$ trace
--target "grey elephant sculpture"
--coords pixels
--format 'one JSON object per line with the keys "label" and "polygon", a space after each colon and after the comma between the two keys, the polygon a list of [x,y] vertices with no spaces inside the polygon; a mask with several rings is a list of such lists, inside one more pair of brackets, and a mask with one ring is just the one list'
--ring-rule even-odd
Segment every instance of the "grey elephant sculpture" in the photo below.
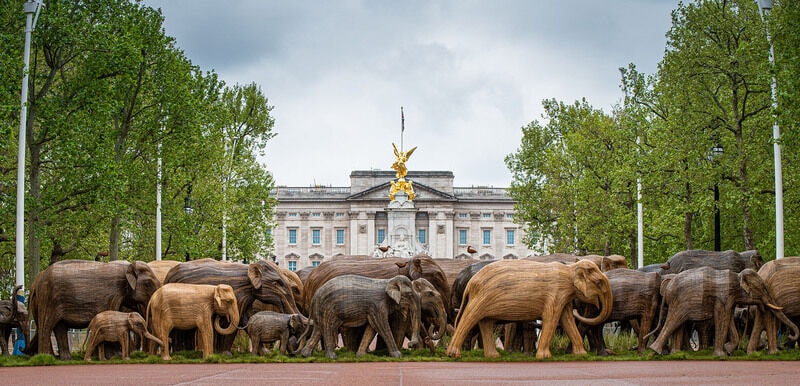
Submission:
{"label": "grey elephant sculpture", "polygon": [[[708,267],[701,267],[684,271],[670,278],[664,278],[661,288],[662,301],[661,305],[662,311],[665,303],[669,306],[664,325],[655,341],[649,347],[655,352],[661,354],[668,339],[672,337],[675,344],[679,345],[682,341],[683,325],[689,321],[714,320],[714,356],[722,356],[732,353],[738,345],[739,335],[732,321],[735,305],[755,305],[761,307],[769,307],[774,316],[789,326],[795,339],[798,335],[798,327],[786,317],[778,306],[758,273],[749,268],[737,273],[727,270],[718,270]],[[680,347],[673,347],[674,352]]]}
{"label": "grey elephant sculpture", "polygon": [[11,294],[11,299],[0,301],[0,345],[0,349],[3,355],[9,355],[8,345],[11,334],[13,328],[18,328],[21,333],[27,337],[29,333],[29,316],[27,308],[24,303],[18,300],[16,295],[22,287],[21,285],[16,286]]}
{"label": "grey elephant sculpture", "polygon": [[288,350],[292,354],[298,347],[290,348],[290,338],[294,338],[298,345],[302,345],[302,339],[309,327],[309,322],[307,318],[301,314],[287,314],[270,311],[261,311],[251,316],[245,329],[250,339],[252,347],[252,355],[261,355],[265,354],[263,349],[265,345],[276,341],[280,341],[280,353],[285,356]]}
{"label": "grey elephant sculpture", "polygon": [[90,361],[92,353],[97,349],[99,360],[106,360],[103,342],[118,342],[121,347],[122,359],[126,360],[130,359],[131,346],[130,331],[139,336],[143,342],[145,338],[151,340],[157,344],[162,345],[162,341],[153,335],[147,330],[145,319],[137,312],[103,311],[95,316],[91,321],[88,328],[89,338],[84,358],[85,361]]}
{"label": "grey elephant sculpture", "polygon": [[39,274],[32,284],[29,300],[29,311],[37,329],[26,350],[27,354],[42,353],[52,353],[51,333],[55,333],[60,360],[72,359],[67,334],[67,328],[86,328],[94,316],[105,310],[121,311],[125,308],[143,313],[146,306],[152,295],[159,287],[160,283],[151,269],[146,263],[137,261],[132,263],[123,262],[110,263],[76,260],[65,260],[53,264]]}
{"label": "grey elephant sculpture", "polygon": [[[149,330],[162,341],[161,359],[166,360],[171,360],[169,349],[169,335],[173,328],[184,330],[197,329],[197,337],[204,359],[213,354],[213,330],[226,336],[235,333],[239,322],[239,311],[234,290],[228,284],[211,285],[173,283],[167,283],[156,291],[148,304],[146,317]],[[222,318],[227,319],[228,327],[222,328]],[[149,349],[150,354],[154,354],[155,349]]]}
{"label": "grey elephant sculpture", "polygon": [[[416,345],[419,340],[420,303],[412,288],[411,280],[404,276],[396,276],[390,279],[376,279],[355,275],[345,275],[332,278],[317,289],[310,303],[310,309],[313,329],[310,337],[302,348],[300,353],[305,357],[309,357],[321,339],[326,357],[336,359],[335,351],[338,333],[341,327],[359,327],[368,324],[386,343],[391,357],[400,357],[401,355],[392,333],[389,321],[393,314],[405,313],[412,322],[410,345]],[[371,340],[372,335],[363,337]]]}

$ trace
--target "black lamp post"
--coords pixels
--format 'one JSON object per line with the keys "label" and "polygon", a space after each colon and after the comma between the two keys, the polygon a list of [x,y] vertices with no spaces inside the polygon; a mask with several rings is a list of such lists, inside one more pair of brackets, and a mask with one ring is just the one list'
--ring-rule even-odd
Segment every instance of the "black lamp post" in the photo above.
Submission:
{"label": "black lamp post", "polygon": [[[721,249],[720,219],[720,213],[718,204],[719,200],[719,188],[718,183],[719,182],[715,181],[714,188],[714,251],[720,251]],[[717,144],[712,149],[712,157],[715,158],[720,155],[725,151],[721,145]]]}

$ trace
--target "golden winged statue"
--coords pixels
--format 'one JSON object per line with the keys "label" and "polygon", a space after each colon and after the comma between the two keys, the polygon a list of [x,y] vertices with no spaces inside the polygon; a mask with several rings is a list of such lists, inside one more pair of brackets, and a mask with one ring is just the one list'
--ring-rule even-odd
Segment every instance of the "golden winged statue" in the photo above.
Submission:
{"label": "golden winged statue", "polygon": [[390,200],[394,200],[395,194],[402,190],[408,195],[408,200],[410,201],[414,199],[415,195],[411,181],[406,181],[404,177],[407,175],[407,169],[405,165],[408,159],[416,149],[416,146],[407,151],[399,151],[394,143],[392,143],[395,156],[395,161],[390,167],[396,171],[397,181],[391,181],[391,187],[389,196]]}

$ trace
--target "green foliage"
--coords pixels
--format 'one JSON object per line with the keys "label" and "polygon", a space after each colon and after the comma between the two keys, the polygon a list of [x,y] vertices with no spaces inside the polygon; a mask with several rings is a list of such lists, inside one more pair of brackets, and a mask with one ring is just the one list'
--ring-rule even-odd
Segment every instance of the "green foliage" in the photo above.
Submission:
{"label": "green foliage", "polygon": [[[679,5],[672,13],[672,27],[667,33],[667,45],[656,75],[644,75],[633,64],[621,69],[624,102],[609,114],[591,107],[584,99],[571,104],[550,100],[543,101],[544,116],[524,127],[520,149],[505,158],[513,177],[510,192],[517,202],[517,217],[524,226],[551,242],[548,252],[591,253],[617,253],[636,259],[636,185],[640,180],[644,212],[645,264],[663,262],[680,249],[713,249],[714,239],[714,209],[720,208],[722,249],[758,249],[767,260],[774,254],[775,218],[770,88],[771,72],[767,56],[769,45],[757,5],[751,0],[704,0]],[[795,91],[800,72],[800,25],[800,6],[794,2],[780,1],[767,19],[777,51],[775,71],[779,88],[778,118],[782,129],[785,221],[787,256],[796,255],[800,236],[789,231],[800,223],[797,197],[798,161],[798,100]],[[710,149],[720,145],[725,152],[714,155]],[[719,202],[714,200],[714,186],[720,190]],[[531,245],[537,240],[525,240]]]}
{"label": "green foliage", "polygon": [[[162,186],[162,258],[220,257],[224,216],[230,257],[250,261],[268,254],[271,243],[265,236],[275,203],[268,193],[275,185],[269,172],[257,162],[272,134],[271,107],[256,84],[226,86],[213,72],[196,67],[175,44],[174,39],[164,34],[163,15],[137,1],[72,2],[48,1],[33,32],[28,117],[26,217],[26,283],[51,262],[63,259],[92,259],[108,255],[108,259],[154,261],[156,188]],[[12,6],[0,8],[2,58],[0,62],[1,100],[0,116],[0,186],[0,267],[3,289],[13,283],[15,211],[16,154],[24,16],[21,11],[24,0],[12,0]],[[193,215],[187,215],[183,207],[192,204]],[[157,163],[162,162],[160,181]]]}

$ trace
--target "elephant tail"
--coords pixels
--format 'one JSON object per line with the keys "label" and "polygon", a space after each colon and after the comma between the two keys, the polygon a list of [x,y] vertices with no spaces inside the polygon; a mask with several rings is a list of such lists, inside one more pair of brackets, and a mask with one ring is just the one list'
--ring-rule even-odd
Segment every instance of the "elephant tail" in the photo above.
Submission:
{"label": "elephant tail", "polygon": [[663,319],[665,315],[664,310],[665,300],[663,296],[661,298],[659,311],[658,314],[658,321],[656,327],[646,335],[642,338],[645,342],[649,337],[657,332],[662,326],[661,324]]}

